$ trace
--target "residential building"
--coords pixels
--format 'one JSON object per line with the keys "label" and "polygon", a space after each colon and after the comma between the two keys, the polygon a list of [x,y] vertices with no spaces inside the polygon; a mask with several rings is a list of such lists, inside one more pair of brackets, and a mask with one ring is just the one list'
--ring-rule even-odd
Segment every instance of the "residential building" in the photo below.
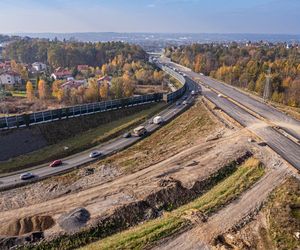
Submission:
{"label": "residential building", "polygon": [[63,69],[59,68],[55,70],[54,73],[51,74],[51,77],[55,80],[62,80],[67,79],[71,77],[72,77],[72,72],[70,70],[66,69]]}
{"label": "residential building", "polygon": [[0,75],[0,84],[3,85],[9,85],[20,84],[21,82],[21,76],[17,73],[11,71],[9,72],[5,72],[1,74]]}
{"label": "residential building", "polygon": [[79,88],[81,86],[85,86],[87,85],[87,81],[85,80],[76,80],[72,79],[74,80],[69,80],[62,84],[61,87],[61,88],[66,89]]}
{"label": "residential building", "polygon": [[39,62],[36,62],[32,64],[32,67],[34,71],[39,72],[45,71],[47,69],[47,65],[43,63]]}
{"label": "residential building", "polygon": [[109,76],[102,76],[104,77],[100,77],[97,81],[98,85],[100,85],[104,82],[106,82],[110,85],[108,86],[111,86],[111,82],[112,78]]}
{"label": "residential building", "polygon": [[88,71],[89,67],[88,65],[78,65],[77,68],[77,70],[81,72],[82,71]]}

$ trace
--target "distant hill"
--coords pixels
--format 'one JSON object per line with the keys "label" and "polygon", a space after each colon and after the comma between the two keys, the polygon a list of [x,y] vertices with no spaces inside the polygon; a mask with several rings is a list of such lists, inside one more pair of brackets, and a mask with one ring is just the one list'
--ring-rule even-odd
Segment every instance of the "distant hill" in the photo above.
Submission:
{"label": "distant hill", "polygon": [[130,42],[153,41],[178,42],[186,43],[187,42],[226,42],[235,41],[240,42],[253,41],[253,42],[257,41],[280,42],[300,42],[300,35],[276,34],[214,34],[202,33],[198,34],[184,33],[127,33],[101,32],[88,32],[86,33],[20,33],[15,35],[24,36],[35,37],[40,38],[57,39],[61,40],[65,39],[68,40],[72,39],[86,42],[89,41],[93,42],[100,41],[121,41]]}

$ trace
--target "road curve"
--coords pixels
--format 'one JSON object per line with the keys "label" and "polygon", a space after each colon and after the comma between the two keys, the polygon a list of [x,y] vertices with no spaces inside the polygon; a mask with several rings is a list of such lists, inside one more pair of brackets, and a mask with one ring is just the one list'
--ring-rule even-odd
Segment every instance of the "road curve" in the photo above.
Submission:
{"label": "road curve", "polygon": [[[92,151],[97,151],[101,152],[101,156],[97,159],[100,159],[126,148],[132,145],[143,138],[139,137],[133,137],[127,138],[119,137],[104,144],[97,146],[85,151],[62,159],[63,163],[62,165],[54,168],[49,167],[49,164],[45,164],[37,166],[29,171],[36,176],[32,179],[24,181],[25,180],[20,180],[20,172],[11,173],[5,176],[0,177],[0,190],[4,190],[28,184],[29,183],[47,178],[51,176],[58,175],[72,170],[73,169],[88,163],[95,161],[96,160],[89,157],[89,153]],[[167,122],[171,120],[186,109],[188,105],[180,105],[172,104],[164,110],[157,115],[163,116],[163,120]],[[189,103],[193,101],[194,97],[191,95],[191,91],[198,87],[194,82],[189,82],[187,85],[187,89],[185,94]],[[161,127],[161,125],[151,124],[148,122],[153,119],[151,118],[143,124],[146,128],[149,134],[153,132]]]}
{"label": "road curve", "polygon": [[[194,82],[194,80],[200,80],[200,83],[198,82],[202,88],[202,94],[222,110],[242,125],[247,128],[258,136],[263,140],[276,152],[283,158],[295,167],[300,172],[300,145],[296,143],[278,131],[274,129],[265,121],[258,117],[263,117],[269,122],[274,124],[284,130],[295,138],[300,139],[300,122],[268,105],[257,100],[247,95],[228,85],[194,72],[182,66],[165,59],[166,58],[160,58],[160,63],[175,69],[185,74],[188,82]],[[211,90],[213,89],[230,98],[221,97],[214,91]],[[258,114],[258,116],[254,116],[247,111],[250,110],[254,113]],[[230,100],[233,100],[237,103],[235,103]]]}

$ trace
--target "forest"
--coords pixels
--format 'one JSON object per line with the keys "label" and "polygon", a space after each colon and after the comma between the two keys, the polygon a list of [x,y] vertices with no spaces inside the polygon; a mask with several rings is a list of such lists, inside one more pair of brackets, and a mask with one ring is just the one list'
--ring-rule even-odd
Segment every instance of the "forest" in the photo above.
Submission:
{"label": "forest", "polygon": [[263,43],[251,44],[242,44],[233,43],[228,45],[220,44],[195,44],[187,46],[173,47],[167,47],[164,53],[174,61],[190,68],[196,72],[205,74],[230,84],[256,93],[262,97],[267,76],[270,72],[271,92],[271,100],[276,102],[295,107],[300,107],[300,51],[298,46],[293,46],[289,47],[285,44],[280,44],[272,45]]}
{"label": "forest", "polygon": [[7,59],[13,60],[24,63],[42,62],[47,64],[53,69],[59,67],[67,67],[71,68],[80,65],[85,64],[91,66],[101,66],[111,60],[117,55],[122,55],[127,58],[130,54],[131,60],[138,60],[145,59],[147,55],[141,47],[120,42],[92,43],[86,43],[74,41],[63,41],[55,40],[51,41],[46,39],[38,39],[24,38],[13,42],[8,45],[3,52],[3,57]]}

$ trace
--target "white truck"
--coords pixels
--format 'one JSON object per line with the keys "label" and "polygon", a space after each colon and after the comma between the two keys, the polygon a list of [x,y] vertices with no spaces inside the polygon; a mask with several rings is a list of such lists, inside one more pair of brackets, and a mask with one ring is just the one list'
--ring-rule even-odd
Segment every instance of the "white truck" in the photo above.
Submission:
{"label": "white truck", "polygon": [[138,126],[138,127],[134,129],[132,135],[137,137],[144,136],[147,132],[146,128],[143,126]]}
{"label": "white truck", "polygon": [[157,116],[153,118],[153,123],[156,124],[161,124],[163,122],[163,118],[161,116]]}

